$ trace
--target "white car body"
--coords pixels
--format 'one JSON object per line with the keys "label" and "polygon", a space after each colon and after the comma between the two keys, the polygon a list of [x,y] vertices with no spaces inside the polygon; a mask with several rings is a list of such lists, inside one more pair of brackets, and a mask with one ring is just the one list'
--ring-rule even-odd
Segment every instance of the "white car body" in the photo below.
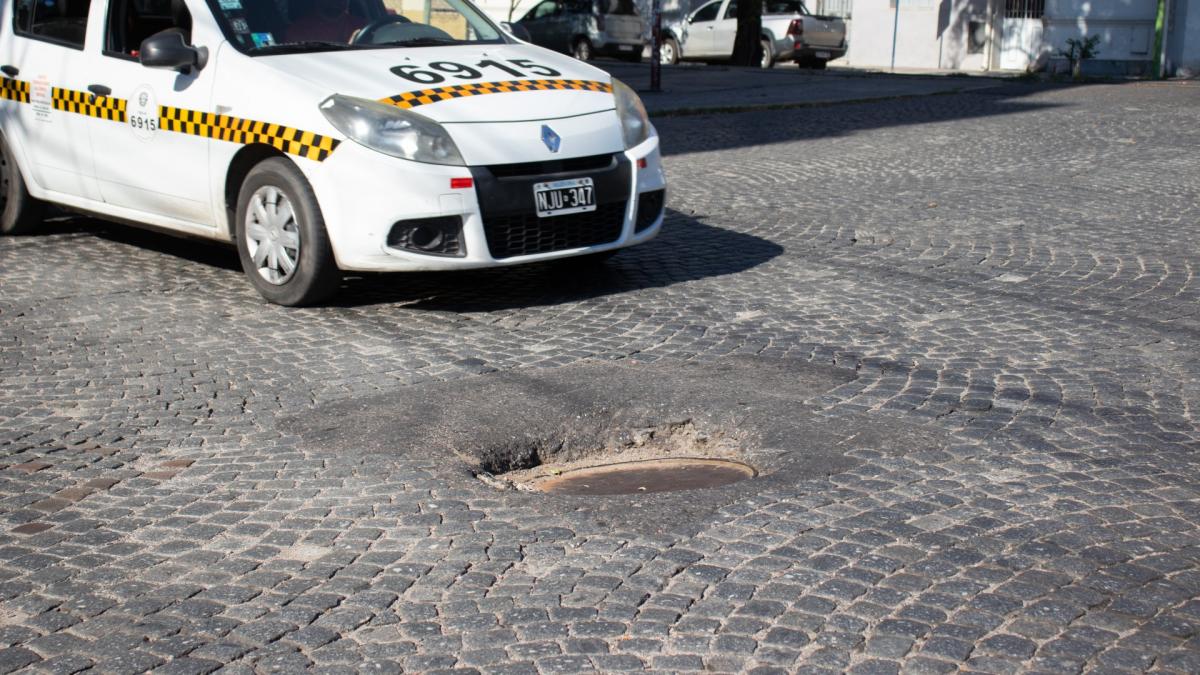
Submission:
{"label": "white car body", "polygon": [[[524,43],[456,45],[250,56],[228,42],[209,5],[201,0],[185,0],[192,19],[190,44],[208,49],[207,65],[188,74],[148,67],[102,50],[108,0],[92,0],[83,50],[13,33],[14,2],[5,2],[0,19],[0,63],[16,74],[0,77],[0,125],[32,197],[105,217],[223,241],[232,241],[240,166],[257,153],[282,153],[300,169],[316,196],[339,270],[361,271],[441,270],[497,266],[604,251],[636,244],[654,237],[662,225],[661,200],[653,221],[635,230],[639,194],[666,189],[655,130],[636,147],[626,148],[608,73],[565,56]],[[553,250],[496,256],[487,243],[485,214],[498,207],[480,184],[490,166],[531,164],[530,173],[514,179],[527,193],[533,183],[590,173],[586,171],[538,173],[538,166],[554,168],[565,160],[612,155],[621,172],[620,195],[611,180],[597,190],[596,202],[624,201],[618,235],[608,240]],[[445,126],[467,166],[429,164],[388,156],[345,137],[318,108],[333,94],[397,103]],[[399,220],[461,216],[465,256],[432,255],[388,246],[388,232]],[[440,84],[422,84],[392,73],[396,66],[417,66],[423,72],[433,61],[470,65],[483,76],[467,81],[445,74]],[[550,229],[573,218],[563,214],[530,222]],[[562,139],[558,149],[543,140],[543,125]],[[96,99],[88,94],[98,84],[112,91]],[[451,180],[471,178],[472,187],[451,188]]]}

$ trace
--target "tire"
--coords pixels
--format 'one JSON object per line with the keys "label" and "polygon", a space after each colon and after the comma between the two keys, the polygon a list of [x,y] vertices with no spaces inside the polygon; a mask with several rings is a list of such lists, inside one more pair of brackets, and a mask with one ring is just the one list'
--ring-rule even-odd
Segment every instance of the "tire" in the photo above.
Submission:
{"label": "tire", "polygon": [[24,179],[6,140],[0,135],[0,235],[17,235],[29,233],[42,223],[45,210],[45,203],[35,199],[29,193]]}
{"label": "tire", "polygon": [[[261,295],[272,303],[287,306],[311,305],[331,297],[338,289],[341,275],[334,258],[318,203],[311,187],[298,168],[288,159],[277,157],[263,160],[249,172],[239,193],[236,215],[236,243],[244,272]],[[261,251],[259,260],[255,261],[255,254]]]}
{"label": "tire", "polygon": [[765,69],[771,69],[774,65],[774,57],[771,40],[763,39],[761,42],[762,54],[760,62],[760,68]]}
{"label": "tire", "polygon": [[673,38],[667,37],[660,46],[660,63],[664,65],[674,65],[678,64],[681,56],[680,48],[678,42]]}
{"label": "tire", "polygon": [[575,58],[581,61],[591,61],[594,57],[594,51],[591,43],[589,39],[585,37],[580,37],[573,42],[571,55]]}

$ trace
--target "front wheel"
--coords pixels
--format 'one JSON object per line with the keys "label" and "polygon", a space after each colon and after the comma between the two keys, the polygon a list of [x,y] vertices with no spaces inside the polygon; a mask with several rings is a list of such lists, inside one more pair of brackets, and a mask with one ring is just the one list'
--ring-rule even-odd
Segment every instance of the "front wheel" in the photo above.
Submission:
{"label": "front wheel", "polygon": [[666,38],[660,46],[660,63],[664,65],[674,65],[678,63],[680,59],[680,49],[677,41],[672,38]]}
{"label": "front wheel", "polygon": [[6,140],[0,135],[0,235],[16,235],[28,233],[43,221],[45,204],[31,196]]}
{"label": "front wheel", "polygon": [[590,61],[593,57],[593,49],[590,40],[581,37],[574,42],[572,48],[572,56],[581,61]]}
{"label": "front wheel", "polygon": [[252,169],[246,178],[239,194],[237,213],[237,246],[243,269],[256,289],[270,302],[287,306],[309,305],[327,299],[337,291],[340,275],[328,239],[321,211],[311,187],[298,168],[284,157],[266,159]]}

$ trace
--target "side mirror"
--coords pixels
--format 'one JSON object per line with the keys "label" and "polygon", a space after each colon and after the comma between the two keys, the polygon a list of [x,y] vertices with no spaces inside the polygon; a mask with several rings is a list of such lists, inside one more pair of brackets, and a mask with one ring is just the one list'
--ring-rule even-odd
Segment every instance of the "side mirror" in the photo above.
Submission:
{"label": "side mirror", "polygon": [[141,43],[139,56],[141,64],[146,67],[172,69],[184,74],[190,74],[193,69],[199,70],[205,67],[208,57],[208,49],[204,47],[195,48],[185,42],[182,34],[172,31],[164,31],[150,36]]}
{"label": "side mirror", "polygon": [[527,42],[531,42],[531,36],[529,32],[524,26],[519,23],[506,22],[500,22],[501,29],[520,40]]}

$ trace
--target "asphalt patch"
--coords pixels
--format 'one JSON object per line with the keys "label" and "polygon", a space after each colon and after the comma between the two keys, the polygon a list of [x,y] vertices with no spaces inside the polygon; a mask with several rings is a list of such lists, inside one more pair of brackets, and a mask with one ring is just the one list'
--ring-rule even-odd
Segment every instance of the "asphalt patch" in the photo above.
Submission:
{"label": "asphalt patch", "polygon": [[[832,417],[807,402],[855,378],[851,371],[799,361],[751,357],[728,357],[708,362],[588,362],[555,368],[495,372],[452,381],[416,385],[381,395],[333,402],[281,423],[311,450],[377,455],[380,462],[412,462],[463,489],[552,514],[574,513],[601,525],[644,532],[691,532],[715,511],[763,492],[846,471],[872,456],[942,448],[948,441],[935,431],[890,420],[876,422],[866,415]],[[738,452],[723,455],[755,467],[757,477],[708,489],[628,495],[569,495],[500,491],[478,480],[479,475],[537,467],[546,461],[576,462],[618,449],[611,461],[621,461],[620,451],[639,430],[685,425],[709,436],[719,436]]]}

